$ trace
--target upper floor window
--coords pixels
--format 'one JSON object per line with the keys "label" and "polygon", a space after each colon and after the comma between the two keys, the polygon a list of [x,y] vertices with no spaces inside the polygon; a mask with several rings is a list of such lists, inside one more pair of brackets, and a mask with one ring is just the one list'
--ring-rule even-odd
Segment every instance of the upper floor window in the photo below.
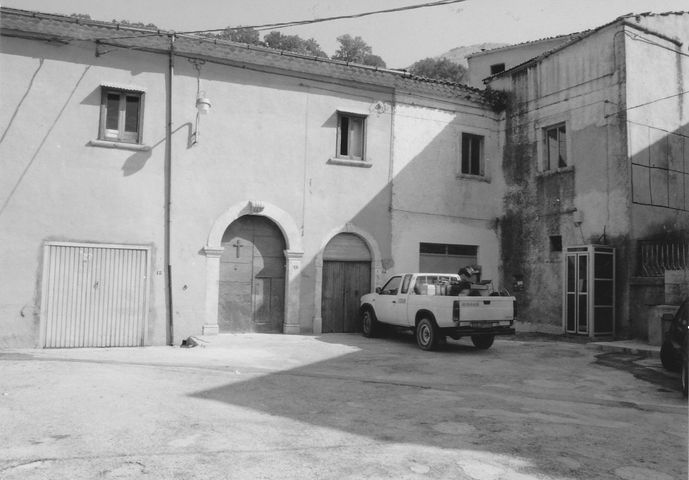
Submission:
{"label": "upper floor window", "polygon": [[338,111],[338,118],[337,147],[337,157],[341,158],[357,160],[364,160],[365,150],[366,116]]}
{"label": "upper floor window", "polygon": [[543,153],[543,170],[555,170],[559,168],[567,167],[568,163],[567,154],[567,144],[566,125],[564,123],[548,127],[543,129],[543,140],[544,144]]}
{"label": "upper floor window", "polygon": [[142,136],[143,92],[112,88],[103,86],[102,89],[99,140],[113,141],[127,143],[141,143]]}
{"label": "upper floor window", "polygon": [[494,75],[502,72],[505,71],[505,65],[504,63],[500,63],[498,64],[494,64],[490,66],[490,71],[491,75]]}
{"label": "upper floor window", "polygon": [[484,136],[467,133],[462,133],[462,140],[461,163],[460,174],[476,175],[480,176],[484,175]]}

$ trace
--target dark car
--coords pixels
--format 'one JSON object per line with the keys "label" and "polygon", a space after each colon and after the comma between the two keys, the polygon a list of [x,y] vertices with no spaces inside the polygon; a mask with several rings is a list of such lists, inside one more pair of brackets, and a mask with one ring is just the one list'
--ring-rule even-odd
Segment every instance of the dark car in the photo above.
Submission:
{"label": "dark car", "polygon": [[682,390],[686,397],[688,393],[689,349],[689,299],[685,299],[669,323],[669,327],[664,332],[663,337],[663,341],[660,352],[661,361],[665,369],[675,372],[681,372]]}

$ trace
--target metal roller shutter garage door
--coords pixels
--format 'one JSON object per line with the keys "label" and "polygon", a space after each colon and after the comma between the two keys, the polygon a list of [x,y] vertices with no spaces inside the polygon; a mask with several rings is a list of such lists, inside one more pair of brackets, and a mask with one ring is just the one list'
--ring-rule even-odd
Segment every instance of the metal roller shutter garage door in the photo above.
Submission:
{"label": "metal roller shutter garage door", "polygon": [[41,345],[46,348],[141,346],[146,343],[150,260],[150,248],[140,246],[85,244],[58,242],[47,242],[44,248],[44,256],[41,311]]}

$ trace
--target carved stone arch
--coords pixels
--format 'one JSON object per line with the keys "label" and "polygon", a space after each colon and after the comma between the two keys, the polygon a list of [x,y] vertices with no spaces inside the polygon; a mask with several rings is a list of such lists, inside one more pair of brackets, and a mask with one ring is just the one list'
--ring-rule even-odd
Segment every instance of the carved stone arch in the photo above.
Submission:
{"label": "carved stone arch", "polygon": [[217,334],[219,330],[218,325],[218,302],[219,290],[218,283],[220,267],[220,260],[223,250],[221,243],[224,232],[232,222],[244,215],[258,215],[267,217],[275,223],[282,233],[286,243],[285,258],[285,304],[283,333],[299,333],[300,329],[299,316],[299,283],[298,279],[301,269],[303,250],[300,231],[295,221],[288,213],[276,206],[267,202],[253,200],[241,202],[231,206],[216,219],[209,233],[207,243],[203,250],[206,256],[206,293],[205,318],[202,333],[206,335]]}
{"label": "carved stone arch", "polygon": [[367,246],[371,254],[371,284],[374,288],[379,282],[382,272],[382,258],[380,249],[378,243],[370,233],[350,223],[343,226],[333,229],[325,235],[314,261],[316,270],[315,277],[314,306],[314,313],[313,328],[314,334],[321,334],[323,325],[322,310],[323,268],[323,254],[328,243],[337,235],[343,233],[351,233],[356,235],[362,239]]}
{"label": "carved stone arch", "polygon": [[208,247],[220,246],[221,240],[226,228],[235,220],[244,215],[261,215],[271,219],[281,230],[285,239],[287,251],[296,252],[303,252],[301,236],[299,228],[289,213],[270,203],[253,200],[237,203],[229,208],[217,218],[210,231],[207,242]]}

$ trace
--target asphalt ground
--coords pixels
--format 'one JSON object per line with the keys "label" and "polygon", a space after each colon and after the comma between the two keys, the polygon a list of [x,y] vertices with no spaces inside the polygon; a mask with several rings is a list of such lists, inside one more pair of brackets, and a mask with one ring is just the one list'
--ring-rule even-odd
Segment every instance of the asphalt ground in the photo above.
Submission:
{"label": "asphalt ground", "polygon": [[583,342],[537,335],[498,338],[491,350],[476,350],[467,339],[451,340],[437,352],[419,351],[410,335],[397,333],[373,340],[353,334],[331,334],[316,337],[250,334],[199,338],[196,348],[166,347],[0,351],[0,479],[490,479],[587,479],[670,480],[687,478],[687,403],[680,393],[678,375],[664,371],[656,357],[621,351],[600,352]]}

